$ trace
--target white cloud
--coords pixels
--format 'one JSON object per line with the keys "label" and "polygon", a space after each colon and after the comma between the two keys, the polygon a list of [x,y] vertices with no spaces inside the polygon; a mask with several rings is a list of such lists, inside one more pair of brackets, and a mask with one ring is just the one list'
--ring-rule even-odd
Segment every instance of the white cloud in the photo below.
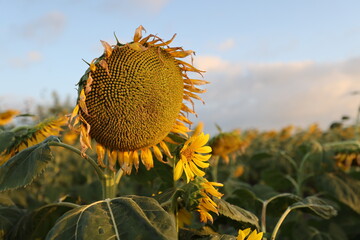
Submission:
{"label": "white cloud", "polygon": [[42,44],[51,42],[57,39],[63,31],[65,26],[66,20],[65,16],[59,12],[51,12],[25,25],[22,30],[22,34],[25,38],[33,40],[38,42]]}
{"label": "white cloud", "polygon": [[218,57],[212,56],[199,56],[194,59],[194,62],[197,68],[198,68],[205,71],[224,71],[229,69],[230,67],[229,65],[230,63]]}
{"label": "white cloud", "polygon": [[42,61],[43,57],[41,53],[37,51],[28,51],[25,56],[21,57],[14,57],[10,59],[9,58],[9,62],[12,67],[19,68],[25,68],[31,65],[32,64]]}
{"label": "white cloud", "polygon": [[254,127],[263,129],[280,128],[289,124],[294,124],[301,127],[305,127],[315,122],[319,123],[323,128],[327,128],[332,121],[339,120],[343,114],[347,114],[354,118],[359,102],[359,96],[349,95],[351,91],[360,90],[360,71],[358,65],[360,58],[346,61],[330,63],[317,63],[309,61],[286,63],[244,63],[228,62],[216,57],[204,57],[195,59],[200,66],[207,67],[208,71],[205,75],[205,79],[212,82],[207,86],[208,92],[203,95],[206,105],[197,104],[196,109],[199,115],[199,120],[204,121],[209,131],[216,132],[214,123],[218,124],[225,130]]}

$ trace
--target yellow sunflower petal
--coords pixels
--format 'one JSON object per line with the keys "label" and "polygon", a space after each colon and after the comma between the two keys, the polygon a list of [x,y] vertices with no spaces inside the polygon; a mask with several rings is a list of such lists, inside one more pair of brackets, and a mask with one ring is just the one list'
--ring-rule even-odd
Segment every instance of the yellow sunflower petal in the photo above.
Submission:
{"label": "yellow sunflower petal", "polygon": [[203,161],[201,162],[207,161],[211,158],[211,154],[202,155],[200,154],[194,154],[194,159],[198,161]]}
{"label": "yellow sunflower petal", "polygon": [[198,166],[202,168],[206,168],[209,167],[210,164],[208,163],[202,162],[204,161],[199,161],[193,158],[192,161]]}
{"label": "yellow sunflower petal", "polygon": [[153,159],[151,152],[149,148],[145,148],[141,150],[141,159],[147,170],[151,169],[154,166]]}
{"label": "yellow sunflower petal", "polygon": [[130,159],[131,161],[134,165],[136,170],[138,170],[139,166],[139,159],[138,152],[136,151],[132,151],[130,154]]}
{"label": "yellow sunflower petal", "polygon": [[210,153],[212,150],[210,146],[204,146],[200,148],[198,148],[197,147],[196,152],[201,153]]}
{"label": "yellow sunflower petal", "polygon": [[202,177],[205,175],[205,172],[199,169],[193,162],[189,162],[189,164],[190,168],[194,175]]}
{"label": "yellow sunflower petal", "polygon": [[163,156],[159,148],[155,145],[152,147],[155,157],[156,157],[158,161],[165,163],[167,163],[167,162],[163,160]]}
{"label": "yellow sunflower petal", "polygon": [[183,172],[183,164],[181,160],[179,160],[176,165],[175,167],[174,174],[174,181],[176,181],[182,176]]}

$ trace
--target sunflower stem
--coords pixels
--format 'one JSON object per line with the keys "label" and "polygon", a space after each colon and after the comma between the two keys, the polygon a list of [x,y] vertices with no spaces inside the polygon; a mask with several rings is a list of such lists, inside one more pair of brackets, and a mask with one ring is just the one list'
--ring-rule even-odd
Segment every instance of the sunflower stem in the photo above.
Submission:
{"label": "sunflower stem", "polygon": [[276,236],[281,225],[286,217],[290,212],[292,210],[289,206],[284,213],[282,215],[278,221],[272,233],[270,240],[275,240],[276,238]]}
{"label": "sunflower stem", "polygon": [[71,151],[77,154],[89,162],[96,172],[100,180],[106,179],[104,173],[97,164],[96,161],[89,156],[87,155],[82,155],[80,150],[76,148],[61,142],[57,142],[53,141],[52,142],[48,142],[48,146],[57,146],[62,147]]}
{"label": "sunflower stem", "polygon": [[106,199],[111,198],[109,199],[116,197],[117,184],[116,183],[115,176],[115,172],[111,171],[111,170],[107,168],[104,170],[105,174],[104,173],[105,178],[101,181],[102,185],[102,199]]}
{"label": "sunflower stem", "polygon": [[[103,171],[104,175],[104,179],[101,180],[102,188],[102,199],[114,198],[116,195],[117,185],[117,174],[113,171],[108,168],[110,167],[106,167]],[[106,166],[110,165],[109,164],[108,150],[105,150],[104,158],[103,161]],[[121,179],[121,174],[122,175],[121,173],[120,177]],[[119,182],[120,180],[120,179],[118,180]]]}

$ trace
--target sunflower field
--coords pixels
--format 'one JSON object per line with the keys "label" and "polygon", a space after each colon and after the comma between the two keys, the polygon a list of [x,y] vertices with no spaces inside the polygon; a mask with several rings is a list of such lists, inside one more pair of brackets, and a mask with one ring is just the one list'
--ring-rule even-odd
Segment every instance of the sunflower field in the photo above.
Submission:
{"label": "sunflower field", "polygon": [[142,36],[144,29],[141,25],[136,30],[132,41],[125,44],[118,42],[113,47],[103,40],[104,54],[88,63],[88,68],[78,83],[78,97],[76,102],[61,102],[55,93],[53,105],[38,106],[36,113],[30,114],[11,109],[0,112],[0,239],[22,239],[27,240],[48,239],[73,240],[131,239],[198,239],[275,240],[353,240],[360,239],[360,128],[359,122],[353,125],[338,121],[324,131],[314,124],[305,129],[287,126],[279,131],[260,131],[256,129],[237,129],[225,133],[218,125],[218,133],[211,136],[203,131],[203,123],[193,125],[189,116],[196,115],[195,104],[204,100],[199,96],[206,92],[207,81],[203,80],[203,72],[182,58],[192,58],[193,51],[171,46],[172,40],[164,40],[155,35]]}

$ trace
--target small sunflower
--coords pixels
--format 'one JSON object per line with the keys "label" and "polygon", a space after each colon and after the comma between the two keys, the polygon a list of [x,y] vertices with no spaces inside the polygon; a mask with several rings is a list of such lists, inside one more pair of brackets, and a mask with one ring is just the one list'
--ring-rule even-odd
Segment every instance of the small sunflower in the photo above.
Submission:
{"label": "small sunflower", "polygon": [[4,112],[1,112],[0,115],[0,126],[6,125],[7,124],[12,121],[14,117],[20,113],[18,110],[13,110],[11,109]]}
{"label": "small sunflower", "polygon": [[238,233],[237,240],[261,240],[263,236],[263,232],[259,232],[259,234],[256,229],[252,231],[251,230],[250,228],[247,228],[243,230],[239,230]]}
{"label": "small sunflower", "polygon": [[67,122],[67,117],[60,117],[58,118],[51,118],[44,121],[32,127],[22,127],[16,128],[11,131],[15,134],[15,139],[11,146],[9,147],[0,154],[0,166],[13,156],[22,150],[37,144],[43,141],[50,136],[58,136],[62,130],[62,127],[66,126]]}
{"label": "small sunflower", "polygon": [[208,212],[213,212],[217,214],[220,214],[218,213],[217,204],[210,198],[212,197],[221,198],[223,195],[214,187],[221,187],[224,185],[223,184],[215,182],[208,182],[205,178],[204,181],[201,185],[202,189],[201,187],[200,193],[201,197],[199,200],[199,203],[197,209],[200,215],[200,221],[205,223],[209,221],[213,222],[213,218],[211,214]]}
{"label": "small sunflower", "polygon": [[244,152],[244,151],[248,145],[248,142],[241,139],[239,132],[240,131],[234,130],[236,131],[220,133],[216,136],[210,141],[210,145],[212,149],[212,155],[215,156],[220,156],[224,161],[227,165],[230,161],[230,156],[235,159],[236,154],[239,152]]}
{"label": "small sunflower", "polygon": [[190,212],[184,208],[181,208],[177,213],[178,228],[182,228],[186,225],[190,225],[192,220],[192,216],[191,212]]}
{"label": "small sunflower", "polygon": [[196,176],[202,177],[206,173],[198,168],[205,168],[209,167],[209,163],[207,162],[211,156],[210,151],[211,153],[211,146],[203,146],[208,142],[209,138],[209,134],[205,135],[202,131],[201,133],[196,133],[187,140],[184,145],[180,151],[180,160],[176,164],[174,172],[174,181],[178,180],[182,175],[184,171],[188,182]]}
{"label": "small sunflower", "polygon": [[[189,102],[194,105],[193,99],[203,100],[196,94],[206,92],[195,86],[209,83],[203,80],[191,79],[187,76],[188,72],[202,73],[192,65],[179,59],[192,55],[193,51],[169,46],[175,36],[167,42],[154,35],[149,35],[143,38],[142,33],[145,29],[141,26],[136,29],[133,42],[122,44],[118,42],[115,46],[110,46],[106,41],[101,41],[105,49],[104,54],[92,61],[89,68],[79,82],[79,93],[78,102],[72,113],[70,120],[71,126],[80,126],[80,139],[83,155],[87,148],[91,148],[91,138],[97,142],[96,150],[99,156],[103,156],[105,151],[111,156],[109,168],[113,168],[117,161],[128,175],[134,165],[137,170],[140,160],[149,171],[153,166],[153,154],[159,161],[163,161],[163,153],[172,158],[166,143],[172,140],[168,137],[169,133],[187,136],[188,128],[185,124],[192,124],[185,114],[190,113],[195,114],[194,110],[185,105],[185,101]],[[104,166],[100,157],[98,157],[99,164]]]}
{"label": "small sunflower", "polygon": [[338,152],[334,157],[337,166],[344,171],[347,172],[350,170],[351,166],[360,166],[360,153],[356,152],[347,152],[349,153],[343,152]]}

